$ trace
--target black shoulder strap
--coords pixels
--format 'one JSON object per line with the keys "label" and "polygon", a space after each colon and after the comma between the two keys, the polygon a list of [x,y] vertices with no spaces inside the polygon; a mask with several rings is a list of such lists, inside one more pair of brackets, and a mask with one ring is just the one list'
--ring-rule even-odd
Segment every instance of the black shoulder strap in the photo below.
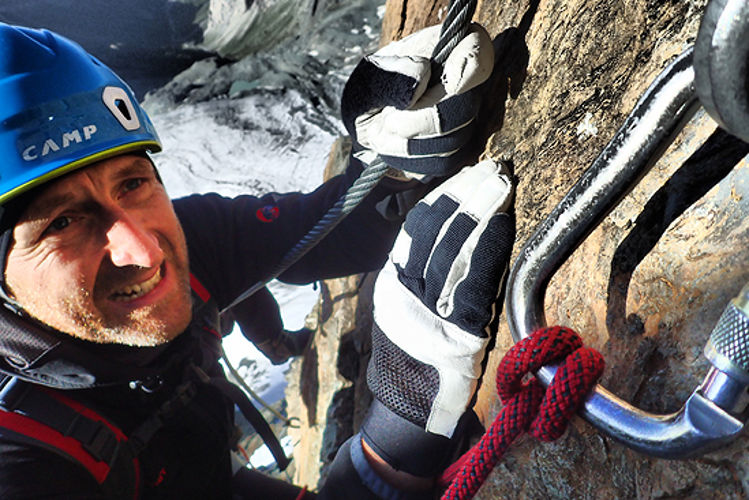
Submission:
{"label": "black shoulder strap", "polygon": [[[261,438],[270,451],[281,471],[285,470],[291,462],[286,455],[277,437],[261,413],[251,402],[243,390],[224,377],[209,377],[202,370],[198,369],[198,375],[205,383],[209,383],[218,389],[233,402]],[[212,339],[218,338],[220,343],[218,319],[218,307],[202,307],[205,322],[209,325],[216,325],[214,329],[203,327],[208,333],[212,334]],[[204,306],[215,304],[209,292],[191,272],[190,282],[193,293],[197,296]],[[215,315],[208,312],[213,311]]]}
{"label": "black shoulder strap", "polygon": [[66,396],[59,391],[28,383],[13,377],[5,380],[0,395],[0,435],[14,441],[42,447],[80,464],[87,470],[110,498],[137,498],[139,494],[139,466],[137,460],[129,451],[127,436],[117,427],[93,410]]}
{"label": "black shoulder strap", "polygon": [[268,448],[275,460],[280,471],[284,471],[292,461],[286,456],[282,446],[272,429],[259,410],[251,402],[242,389],[225,378],[212,378],[210,383],[233,401],[243,415],[258,434]]}
{"label": "black shoulder strap", "polygon": [[205,326],[214,329],[211,333],[219,337],[222,335],[218,332],[220,319],[219,318],[218,307],[215,302],[210,293],[194,274],[190,272],[190,285],[194,299],[193,314],[200,315],[199,319],[205,323]]}

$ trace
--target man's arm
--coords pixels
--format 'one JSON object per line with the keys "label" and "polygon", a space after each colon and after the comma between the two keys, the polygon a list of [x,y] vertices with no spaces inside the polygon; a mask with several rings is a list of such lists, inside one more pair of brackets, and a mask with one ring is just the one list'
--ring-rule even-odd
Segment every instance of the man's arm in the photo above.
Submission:
{"label": "man's arm", "polygon": [[331,471],[319,495],[317,500],[342,500],[352,498],[365,500],[387,498],[407,498],[415,500],[430,499],[434,496],[434,479],[420,477],[395,469],[374,451],[358,433],[341,446],[331,467]]}
{"label": "man's arm", "polygon": [[[361,170],[359,162],[353,158],[346,173],[331,179],[311,193],[269,194],[261,197],[243,196],[231,199],[214,194],[192,196],[174,201],[174,206],[187,238],[191,269],[214,295],[221,308],[258,280],[264,279],[290,249],[306,234],[349,187]],[[304,283],[378,269],[383,263],[408,208],[404,206],[400,214],[391,209],[385,216],[380,209],[384,203],[396,204],[398,199],[414,204],[429,188],[417,181],[406,182],[385,178],[324,240],[281,276],[281,280],[293,283]]]}
{"label": "man's arm", "polygon": [[284,282],[301,283],[378,269],[383,263],[406,211],[440,179],[452,174],[466,164],[475,151],[476,116],[481,103],[481,85],[490,75],[493,65],[493,48],[488,34],[479,25],[472,25],[470,32],[453,50],[447,59],[440,80],[430,87],[431,67],[429,56],[439,37],[439,26],[427,29],[385,47],[361,61],[350,77],[343,92],[341,110],[343,121],[353,140],[353,153],[346,173],[327,182],[315,192],[305,195],[269,195],[262,198],[240,197],[228,203],[217,198],[188,198],[174,203],[185,229],[191,256],[191,268],[216,296],[220,306],[226,305],[254,283],[265,278],[283,256],[334,204],[353,182],[363,168],[360,158],[372,159],[378,155],[407,178],[434,179],[428,186],[416,181],[404,182],[391,178],[384,178],[355,210],[319,244],[280,277]]}

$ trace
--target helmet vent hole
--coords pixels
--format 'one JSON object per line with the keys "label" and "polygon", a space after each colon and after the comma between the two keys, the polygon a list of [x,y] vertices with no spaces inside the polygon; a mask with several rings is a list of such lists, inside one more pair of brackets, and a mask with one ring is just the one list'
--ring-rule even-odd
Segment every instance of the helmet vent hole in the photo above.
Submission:
{"label": "helmet vent hole", "polygon": [[115,101],[115,105],[125,118],[128,121],[132,119],[130,112],[127,105],[124,100],[120,99],[116,99]]}
{"label": "helmet vent hole", "polygon": [[102,90],[102,99],[103,103],[123,128],[128,131],[134,131],[139,129],[141,125],[137,112],[131,98],[123,87],[107,86]]}

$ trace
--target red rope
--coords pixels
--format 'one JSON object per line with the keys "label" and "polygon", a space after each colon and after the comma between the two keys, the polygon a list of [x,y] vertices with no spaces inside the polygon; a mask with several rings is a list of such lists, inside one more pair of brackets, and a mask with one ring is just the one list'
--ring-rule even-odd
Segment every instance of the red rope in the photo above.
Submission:
{"label": "red rope", "polygon": [[[497,372],[497,389],[504,406],[480,441],[442,474],[439,480],[440,486],[448,488],[442,497],[443,500],[471,499],[512,442],[524,431],[544,441],[553,441],[563,434],[572,416],[583,403],[586,396],[594,387],[604,368],[604,358],[596,351],[582,346],[582,341],[574,331],[563,327],[549,327],[537,331],[514,346],[506,354],[500,363]],[[524,376],[550,363],[559,363],[555,378],[546,390],[535,378],[523,383]]]}
{"label": "red rope", "polygon": [[300,491],[298,495],[295,500],[303,500],[305,497],[308,491],[307,486],[304,486]]}

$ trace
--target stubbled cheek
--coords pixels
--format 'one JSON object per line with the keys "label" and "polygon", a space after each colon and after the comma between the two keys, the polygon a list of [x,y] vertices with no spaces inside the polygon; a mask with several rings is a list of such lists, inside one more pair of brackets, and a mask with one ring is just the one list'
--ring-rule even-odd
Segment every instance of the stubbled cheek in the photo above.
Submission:
{"label": "stubbled cheek", "polygon": [[87,297],[89,293],[88,281],[81,270],[67,262],[52,255],[48,255],[40,262],[30,265],[11,267],[6,271],[6,277],[9,290],[23,306],[22,299],[27,298],[37,303],[43,302],[50,303],[59,302],[73,296],[82,296]]}

